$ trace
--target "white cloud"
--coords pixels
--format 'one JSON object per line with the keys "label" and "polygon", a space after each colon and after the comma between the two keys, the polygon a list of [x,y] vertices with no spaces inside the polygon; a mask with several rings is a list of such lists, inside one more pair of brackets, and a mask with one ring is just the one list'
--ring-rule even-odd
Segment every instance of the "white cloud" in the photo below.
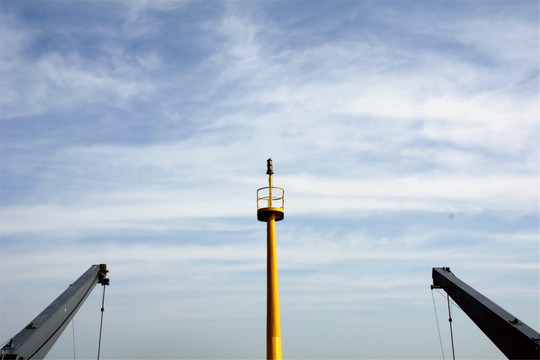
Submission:
{"label": "white cloud", "polygon": [[[368,180],[348,180],[307,176],[280,176],[280,184],[286,188],[286,208],[296,214],[317,212],[338,215],[359,211],[371,211],[384,210],[399,211],[416,210],[442,212],[464,211],[468,212],[501,211],[513,213],[526,213],[537,210],[539,177],[523,175],[507,175],[470,177],[466,176],[416,176]],[[237,183],[220,184],[219,180],[224,178],[223,174],[217,177],[218,181],[202,182],[198,185],[191,180],[178,190],[137,188],[111,192],[97,192],[91,189],[70,200],[48,204],[4,206],[2,210],[2,231],[4,235],[18,233],[118,229],[136,228],[140,229],[177,228],[175,221],[183,219],[249,216],[255,207],[255,191],[257,187],[255,179],[245,179]],[[264,178],[260,178],[260,186],[265,186]]]}
{"label": "white cloud", "polygon": [[106,103],[111,106],[123,108],[133,99],[151,95],[155,90],[155,84],[149,80],[149,73],[160,68],[160,58],[154,53],[128,54],[121,43],[111,45],[103,44],[99,50],[103,55],[96,60],[79,53],[75,50],[65,51],[58,49],[49,50],[34,58],[26,53],[25,48],[35,45],[38,38],[43,35],[43,31],[18,23],[19,19],[14,16],[2,15],[9,20],[3,22],[3,33],[11,35],[6,37],[10,41],[4,42],[3,36],[2,67],[2,119],[9,119],[14,117],[39,115],[53,111],[72,111],[86,105]]}
{"label": "white cloud", "polygon": [[432,176],[427,174],[423,176],[414,175],[399,178],[364,180],[340,180],[305,176],[299,177],[286,177],[283,181],[287,186],[289,192],[294,194],[298,199],[299,204],[294,201],[287,201],[288,206],[300,211],[311,209],[318,211],[339,211],[344,209],[371,210],[377,209],[398,210],[412,209],[438,211],[457,208],[475,211],[483,211],[493,209],[523,212],[534,211],[538,203],[538,189],[539,179],[535,176],[487,176],[475,177],[454,175]]}
{"label": "white cloud", "polygon": [[[255,189],[266,185],[265,159],[274,158],[274,184],[285,188],[286,220],[278,226],[278,255],[282,299],[290,328],[303,329],[304,336],[318,337],[309,320],[319,315],[329,324],[324,335],[340,338],[325,354],[348,345],[342,336],[345,325],[349,335],[372,330],[375,318],[380,332],[396,331],[393,320],[384,316],[404,308],[403,327],[421,324],[424,337],[431,266],[450,266],[465,279],[472,279],[499,295],[518,293],[520,301],[536,301],[538,233],[538,119],[537,88],[531,85],[537,65],[535,28],[514,13],[508,20],[478,6],[464,3],[450,9],[420,5],[404,14],[400,6],[345,3],[356,11],[327,14],[310,11],[288,15],[275,10],[295,4],[224,4],[225,10],[197,11],[199,5],[174,2],[120,4],[126,11],[118,16],[118,23],[91,29],[102,57],[83,57],[84,42],[60,52],[45,52],[34,60],[24,54],[41,30],[17,15],[2,23],[9,38],[2,68],[10,71],[2,85],[2,116],[9,125],[2,139],[2,289],[27,289],[7,292],[1,304],[12,303],[18,294],[29,293],[37,281],[70,281],[84,263],[108,262],[116,293],[114,330],[122,334],[116,355],[125,357],[128,338],[153,343],[158,334],[187,332],[182,326],[196,324],[201,331],[224,327],[227,321],[242,319],[245,333],[264,322],[265,225],[255,220]],[[54,110],[73,120],[91,104],[96,123],[112,127],[78,125],[78,133],[49,115]],[[190,42],[170,41],[186,14],[190,14]],[[145,334],[133,325],[133,312],[150,321]],[[33,127],[38,121],[55,128],[42,133]],[[301,339],[291,340],[301,358]],[[25,115],[21,126],[10,117]],[[324,28],[310,16],[324,17]],[[462,13],[468,7],[476,9],[476,15]],[[511,44],[498,42],[498,38],[512,39]],[[2,320],[12,315],[3,309]],[[468,15],[455,22],[455,15]]]}
{"label": "white cloud", "polygon": [[[5,95],[2,115],[4,119],[20,116],[40,115],[52,111],[61,111],[72,110],[79,106],[92,105],[108,100],[113,106],[122,107],[126,106],[126,102],[137,96],[148,94],[153,91],[153,86],[142,78],[136,79],[130,79],[134,74],[134,67],[128,63],[117,64],[116,68],[112,70],[104,66],[91,63],[83,59],[77,54],[62,55],[57,52],[43,57],[36,62],[29,62],[21,58],[18,59],[17,74],[6,75],[3,90]],[[128,72],[128,76],[119,76],[114,73],[118,72]],[[151,56],[140,60],[144,62],[148,60],[153,61]]]}

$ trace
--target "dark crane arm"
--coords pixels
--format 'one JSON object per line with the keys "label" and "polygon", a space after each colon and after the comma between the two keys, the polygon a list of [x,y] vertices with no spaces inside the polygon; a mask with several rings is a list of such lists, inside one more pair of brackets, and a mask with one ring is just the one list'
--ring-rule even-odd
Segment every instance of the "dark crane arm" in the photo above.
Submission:
{"label": "dark crane arm", "polygon": [[540,343],[540,334],[522,322],[502,308],[474,289],[456,277],[446,266],[442,268],[433,268],[432,274],[433,282],[432,288],[442,288],[459,306],[500,350],[506,356],[510,359],[540,359],[539,347]]}
{"label": "dark crane arm", "polygon": [[93,265],[80,277],[23,329],[12,338],[0,351],[1,359],[4,360],[13,359],[18,360],[43,359],[47,354],[91,292],[98,282],[103,285],[109,285],[109,279],[105,277],[108,271],[105,264]]}

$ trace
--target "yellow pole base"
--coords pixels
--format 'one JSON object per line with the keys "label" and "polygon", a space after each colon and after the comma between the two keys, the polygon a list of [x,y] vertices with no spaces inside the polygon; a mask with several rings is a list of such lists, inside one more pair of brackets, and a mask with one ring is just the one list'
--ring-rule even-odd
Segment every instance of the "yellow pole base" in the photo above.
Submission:
{"label": "yellow pole base", "polygon": [[281,342],[280,319],[278,284],[277,258],[276,249],[276,240],[275,229],[276,213],[269,213],[267,220],[267,335],[267,360],[282,360]]}

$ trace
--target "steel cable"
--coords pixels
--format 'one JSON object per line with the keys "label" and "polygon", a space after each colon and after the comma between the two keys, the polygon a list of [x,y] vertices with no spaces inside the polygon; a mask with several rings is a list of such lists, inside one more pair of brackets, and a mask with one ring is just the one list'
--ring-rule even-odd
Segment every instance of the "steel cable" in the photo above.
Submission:
{"label": "steel cable", "polygon": [[432,291],[432,297],[434,309],[437,326],[438,334],[443,360],[445,360],[445,358],[443,346],[440,330],[438,317],[434,299],[433,290]]}
{"label": "steel cable", "polygon": [[453,337],[452,322],[451,312],[450,307],[450,299],[448,295],[447,296],[448,308],[449,318],[450,334],[451,338],[452,352],[453,360],[455,360],[455,354]]}
{"label": "steel cable", "polygon": [[102,306],[101,309],[101,318],[100,325],[99,338],[98,347],[97,360],[101,359],[100,358],[101,341],[102,337],[103,318],[104,313],[104,309],[105,293],[106,286],[103,286]]}

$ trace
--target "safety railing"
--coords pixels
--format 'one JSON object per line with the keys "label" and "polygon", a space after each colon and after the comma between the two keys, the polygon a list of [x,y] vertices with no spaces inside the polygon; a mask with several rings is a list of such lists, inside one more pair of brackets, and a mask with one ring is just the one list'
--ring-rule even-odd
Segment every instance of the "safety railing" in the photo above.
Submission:
{"label": "safety railing", "polygon": [[284,189],[279,187],[262,187],[257,190],[257,210],[265,208],[277,208],[284,209]]}

